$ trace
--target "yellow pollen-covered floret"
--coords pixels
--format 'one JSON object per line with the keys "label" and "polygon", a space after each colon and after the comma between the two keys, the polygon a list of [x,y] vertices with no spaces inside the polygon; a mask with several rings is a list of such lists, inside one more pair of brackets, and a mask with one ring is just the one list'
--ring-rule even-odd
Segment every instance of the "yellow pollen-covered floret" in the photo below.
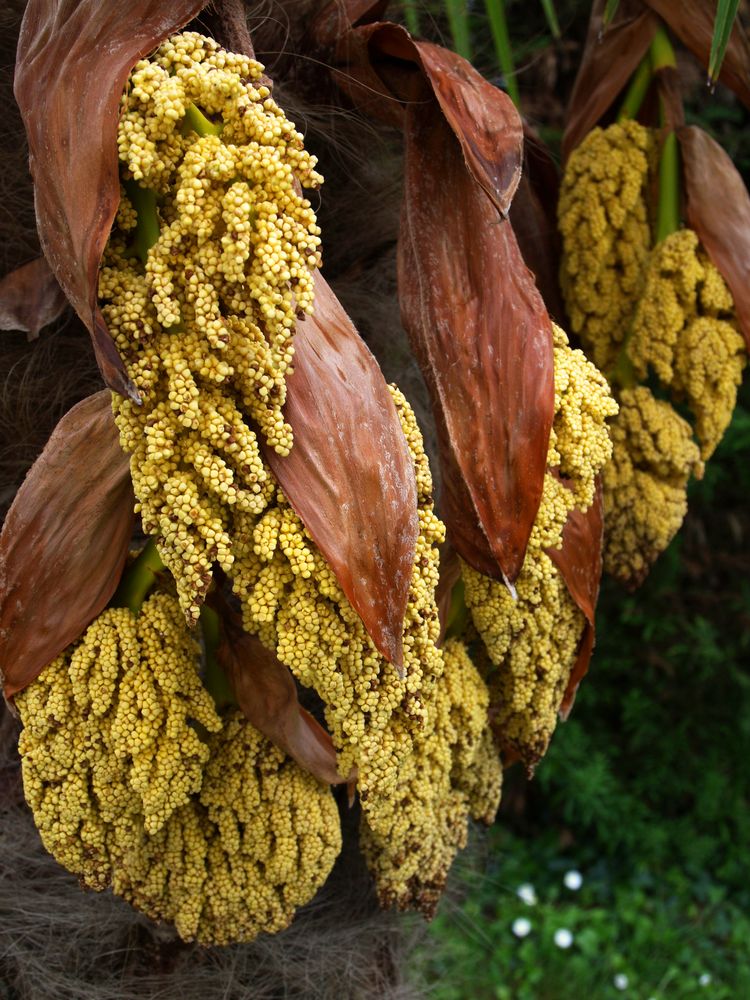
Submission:
{"label": "yellow pollen-covered floret", "polygon": [[545,551],[530,548],[516,583],[517,599],[513,599],[504,584],[484,576],[465,564],[462,568],[466,603],[495,669],[488,680],[493,708],[493,728],[499,745],[517,754],[531,773],[545,753],[556,724],[558,714],[585,625],[585,618],[571,597],[563,579]]}
{"label": "yellow pollen-covered floret", "polygon": [[401,768],[400,779],[389,795],[380,798],[377,809],[363,812],[361,844],[382,905],[417,909],[428,918],[433,916],[456,852],[465,846],[469,816],[491,824],[499,804],[503,770],[489,730],[487,718],[488,690],[462,643],[450,639],[443,649],[445,668],[428,701],[428,720],[424,731],[414,740],[414,749]]}
{"label": "yellow pollen-covered floret", "polygon": [[564,330],[553,324],[554,348],[554,387],[555,391],[554,414],[549,443],[548,466],[558,470],[571,494],[571,503],[581,510],[586,510],[594,500],[596,476],[610,458],[612,447],[606,419],[615,415],[618,409],[605,378],[595,365],[588,361],[582,351],[571,349]]}
{"label": "yellow pollen-covered floret", "polygon": [[312,778],[236,713],[227,718],[222,729],[209,743],[209,757],[199,795],[173,814],[165,828],[156,836],[135,835],[125,846],[122,863],[115,872],[114,890],[153,918],[173,922],[182,938],[210,946],[253,940],[260,932],[273,933],[288,927],[297,908],[310,900],[325,882],[342,845],[338,810],[330,789]]}
{"label": "yellow pollen-covered floret", "polygon": [[652,133],[637,122],[629,120],[591,131],[571,155],[566,166],[561,186],[558,215],[563,241],[561,285],[573,332],[579,335],[585,349],[600,370],[609,371],[628,332],[630,321],[643,284],[644,270],[651,245],[646,195],[650,162],[654,159],[655,146]]}
{"label": "yellow pollen-covered floret", "polygon": [[645,379],[651,369],[665,387],[670,387],[678,399],[684,399],[695,418],[695,428],[704,460],[713,453],[731,419],[746,358],[743,339],[737,329],[732,297],[722,277],[701,247],[696,233],[687,228],[670,235],[655,248],[649,262],[644,289],[635,314],[632,332],[627,345],[627,353],[639,379]]}
{"label": "yellow pollen-covered floret", "polygon": [[703,472],[703,464],[689,424],[665,401],[656,399],[647,387],[639,386],[621,391],[619,416],[612,429],[614,450],[612,460],[604,470],[603,481],[604,509],[606,527],[604,557],[605,570],[630,588],[638,586],[659,554],[665,549],[682,524],[687,508],[686,488],[690,475],[700,478]]}
{"label": "yellow pollen-covered floret", "polygon": [[172,596],[158,591],[145,602],[137,618],[127,609],[106,609],[76,644],[56,659],[15,699],[24,727],[19,741],[25,793],[46,848],[87,886],[100,891],[108,886],[151,917],[173,921],[182,937],[209,945],[251,940],[261,931],[274,932],[288,925],[297,907],[309,901],[328,876],[341,844],[338,810],[330,792],[234,712],[221,721],[198,673],[199,651]]}
{"label": "yellow pollen-covered floret", "polygon": [[147,833],[156,833],[178,807],[200,788],[202,769],[208,758],[208,748],[195,730],[196,724],[209,732],[219,731],[221,724],[212,700],[202,683],[196,669],[201,650],[180,619],[178,604],[170,594],[156,593],[145,602],[136,620],[139,657],[124,674],[119,683],[117,706],[113,714],[110,736],[112,751],[123,760],[128,772],[128,784],[141,798],[144,826]]}
{"label": "yellow pollen-covered floret", "polygon": [[[279,454],[289,454],[293,434],[282,413],[294,352],[293,337],[297,316],[313,311],[313,271],[320,265],[320,234],[310,202],[299,193],[299,186],[316,187],[321,180],[299,134],[274,102],[262,79],[262,65],[247,57],[226,52],[212,40],[187,31],[170,39],[134,68],[123,100],[117,143],[127,187],[104,258],[99,285],[102,312],[144,404],[114,397],[114,410],[123,448],[131,454],[131,475],[145,531],[157,535],[160,555],[176,579],[180,602],[190,624],[195,623],[216,563],[227,573],[232,569],[232,512],[262,513],[273,490],[260,456],[255,427]],[[142,266],[128,243],[136,227],[135,246],[140,253],[138,212],[159,231]],[[130,184],[158,194],[158,201],[136,210],[139,200]]]}
{"label": "yellow pollen-covered floret", "polygon": [[244,629],[258,635],[304,686],[313,688],[324,702],[326,721],[338,754],[339,773],[346,774],[356,765],[360,795],[364,810],[375,809],[378,797],[389,793],[399,778],[399,769],[412,750],[414,736],[426,723],[425,701],[442,669],[442,656],[435,644],[440,630],[435,595],[438,578],[438,545],[444,540],[444,527],[433,512],[431,477],[416,419],[403,395],[394,386],[390,389],[414,462],[417,485],[419,533],[403,631],[404,678],[377,651],[360,618],[343,593],[333,573],[280,490],[262,517],[238,512],[235,517],[235,560],[232,572],[233,587],[243,603]]}
{"label": "yellow pollen-covered floret", "polygon": [[555,409],[542,496],[520,575],[515,583],[517,598],[513,598],[504,584],[484,576],[467,565],[462,566],[466,603],[493,667],[489,677],[494,733],[500,745],[519,756],[531,772],[547,750],[586,622],[547,550],[561,547],[563,528],[572,510],[586,511],[594,499],[597,478],[613,452],[607,420],[619,410],[601,373],[579,352],[569,348],[565,332],[554,326]]}

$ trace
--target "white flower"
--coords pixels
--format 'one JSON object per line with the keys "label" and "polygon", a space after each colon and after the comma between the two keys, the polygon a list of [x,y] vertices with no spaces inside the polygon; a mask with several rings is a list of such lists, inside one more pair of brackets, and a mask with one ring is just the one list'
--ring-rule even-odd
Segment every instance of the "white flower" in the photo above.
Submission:
{"label": "white flower", "polygon": [[554,942],[559,948],[564,949],[570,948],[574,940],[572,932],[566,928],[559,928],[554,935]]}
{"label": "white flower", "polygon": [[613,981],[615,988],[622,991],[626,990],[629,984],[629,980],[627,976],[623,973],[619,973],[614,976]]}
{"label": "white flower", "polygon": [[712,981],[712,977],[710,973],[704,973],[700,975],[698,982],[702,986],[706,986],[710,985]]}
{"label": "white flower", "polygon": [[512,931],[515,936],[519,938],[524,938],[529,934],[532,928],[531,922],[526,918],[520,917],[515,919],[512,925]]}
{"label": "white flower", "polygon": [[534,887],[529,883],[525,883],[517,887],[516,894],[522,901],[528,905],[533,905],[537,903],[537,898]]}
{"label": "white flower", "polygon": [[583,877],[579,871],[575,870],[570,870],[565,875],[563,880],[566,887],[572,891],[576,891],[580,889],[583,882]]}

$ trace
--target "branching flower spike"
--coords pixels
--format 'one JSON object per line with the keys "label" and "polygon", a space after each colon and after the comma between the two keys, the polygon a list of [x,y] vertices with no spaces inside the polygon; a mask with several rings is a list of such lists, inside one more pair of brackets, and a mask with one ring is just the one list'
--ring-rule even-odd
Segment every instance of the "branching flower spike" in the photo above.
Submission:
{"label": "branching flower spike", "polygon": [[131,472],[145,531],[158,537],[160,554],[175,577],[182,608],[193,624],[210,582],[214,561],[229,573],[233,561],[232,516],[235,511],[261,513],[273,490],[261,461],[255,427],[279,454],[289,454],[293,433],[281,414],[293,356],[293,333],[297,315],[312,311],[314,269],[320,264],[319,231],[309,202],[298,193],[298,185],[317,186],[321,181],[299,135],[275,103],[262,79],[261,64],[223,50],[213,41],[191,32],[173,37],[133,70],[123,104],[118,140],[125,185],[119,215],[106,252],[99,287],[102,310],[131,376],[143,399],[142,407],[115,395],[114,406],[123,448],[131,454]]}
{"label": "branching flower spike", "polygon": [[289,924],[297,907],[308,901],[323,884],[341,847],[338,811],[330,789],[317,782],[234,711],[220,719],[198,673],[200,650],[187,629],[175,597],[158,591],[148,598],[137,616],[130,609],[108,608],[89,626],[80,641],[55,660],[16,698],[24,728],[19,742],[25,793],[46,848],[87,886],[100,891],[108,886],[153,918],[172,921],[183,938],[215,945],[254,938],[261,931],[278,931]]}

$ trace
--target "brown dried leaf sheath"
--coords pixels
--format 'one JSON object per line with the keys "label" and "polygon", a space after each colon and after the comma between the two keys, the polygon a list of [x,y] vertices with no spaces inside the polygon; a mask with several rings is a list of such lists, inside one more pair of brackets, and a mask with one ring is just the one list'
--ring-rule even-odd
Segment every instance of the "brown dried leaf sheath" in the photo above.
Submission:
{"label": "brown dried leaf sheath", "polygon": [[743,180],[727,153],[703,130],[695,126],[682,127],[677,132],[682,155],[685,189],[687,222],[696,231],[709,256],[726,281],[734,298],[738,321],[750,351],[750,197]]}
{"label": "brown dried leaf sheath", "polygon": [[5,276],[0,282],[0,330],[19,330],[28,332],[30,340],[36,339],[40,331],[60,315],[67,304],[66,297],[44,258],[38,258],[16,269]]}
{"label": "brown dried leaf sheath", "polygon": [[433,93],[447,122],[460,144],[467,168],[502,214],[506,216],[520,179],[523,133],[521,119],[507,95],[484,79],[470,63],[455,53],[434,44],[414,41],[403,27],[388,22],[351,29],[339,38],[335,56],[343,70],[336,75],[337,82],[359,106],[401,127],[405,121],[401,102],[425,102]]}
{"label": "brown dried leaf sheath", "polygon": [[593,505],[584,513],[574,509],[569,516],[564,529],[562,548],[546,550],[563,578],[573,599],[585,617],[587,624],[580,643],[576,660],[561,704],[560,715],[565,720],[572,708],[578,686],[587,672],[595,642],[595,612],[602,571],[603,515],[601,488],[599,483]]}
{"label": "brown dried leaf sheath", "polygon": [[[430,389],[439,431],[443,422],[441,458],[447,503],[442,509],[454,546],[463,558],[481,572],[513,581],[518,576],[541,497],[554,400],[551,324],[539,292],[520,255],[511,226],[466,170],[460,149],[435,102],[407,109],[405,191],[399,246],[399,291],[403,321]],[[450,482],[457,467],[471,502],[462,504],[463,484]],[[496,566],[477,556],[480,548],[489,549]],[[486,536],[486,544],[476,535],[477,520]]]}
{"label": "brown dried leaf sheath", "polygon": [[[521,119],[509,97],[482,77],[467,60],[451,51],[430,43],[420,42],[411,44],[447,123],[460,143],[466,166],[476,182],[480,185],[502,215],[506,217],[521,177],[523,140],[523,129]],[[409,36],[403,29],[387,25],[373,41],[385,55],[389,54],[396,36],[403,40]]]}
{"label": "brown dried leaf sheath", "polygon": [[340,776],[337,769],[336,753],[329,734],[298,702],[296,686],[289,670],[258,639],[243,632],[234,617],[229,617],[225,611],[223,615],[224,635],[217,651],[217,660],[227,676],[243,713],[252,725],[288,754],[302,767],[323,783],[344,784],[347,779]]}
{"label": "brown dried leaf sheath", "polygon": [[288,379],[285,417],[294,430],[294,445],[289,456],[283,458],[267,447],[263,453],[296,513],[334,571],[341,586],[381,653],[399,668],[403,665],[402,634],[418,531],[416,487],[412,461],[389,390],[378,365],[320,273],[315,278],[315,314],[298,324],[295,340],[294,374]]}
{"label": "brown dried leaf sheath", "polygon": [[179,29],[202,9],[205,0],[130,0],[126,3],[86,0],[29,0],[22,24],[16,61],[15,94],[28,136],[31,172],[34,180],[37,221],[43,251],[61,287],[91,333],[99,366],[107,383],[118,392],[138,398],[108,333],[97,303],[97,270],[119,202],[118,162],[116,138],[120,97],[132,66],[171,33]]}
{"label": "brown dried leaf sheath", "polygon": [[127,456],[120,448],[108,390],[103,390],[79,403],[62,418],[18,492],[0,534],[0,671],[8,698],[34,680],[43,667],[71,643],[108,603],[119,581],[132,530],[134,503]]}
{"label": "brown dried leaf sheath", "polygon": [[586,43],[567,111],[567,119],[562,148],[563,160],[567,160],[570,154],[612,105],[627,83],[648,49],[658,26],[658,19],[637,0],[621,0],[615,19],[607,28],[603,29],[603,14],[606,0],[596,0],[592,11]]}

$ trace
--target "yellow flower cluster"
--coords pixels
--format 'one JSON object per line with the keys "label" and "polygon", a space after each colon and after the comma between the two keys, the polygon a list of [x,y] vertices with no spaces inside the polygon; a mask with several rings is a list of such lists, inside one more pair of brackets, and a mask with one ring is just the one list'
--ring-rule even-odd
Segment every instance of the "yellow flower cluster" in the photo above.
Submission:
{"label": "yellow flower cluster", "polygon": [[702,478],[703,468],[699,448],[693,439],[690,425],[666,402],[655,398],[647,387],[639,386],[621,391],[619,417],[612,429],[613,459],[604,471],[604,507],[607,530],[604,558],[605,570],[631,588],[641,583],[655,559],[665,549],[680,527],[687,509],[686,488],[690,477]]}
{"label": "yellow flower cluster", "polygon": [[700,246],[697,234],[687,228],[670,235],[655,248],[649,263],[644,290],[636,309],[627,351],[639,379],[645,379],[651,368],[663,385],[671,387],[677,398],[684,399],[695,417],[695,429],[704,461],[713,453],[731,419],[746,358],[743,339],[736,327],[732,297],[722,277]]}
{"label": "yellow flower cluster", "polygon": [[332,795],[237,715],[221,721],[198,675],[199,649],[186,630],[175,598],[158,592],[145,602],[137,619],[128,609],[106,609],[77,643],[56,659],[15,699],[24,725],[19,742],[25,793],[46,848],[88,887],[101,890],[112,884],[114,891],[154,918],[172,920],[183,938],[209,944],[252,939],[261,931],[279,930],[291,921],[295,908],[309,900],[324,882],[340,849],[339,817]]}
{"label": "yellow flower cluster", "polygon": [[450,639],[443,649],[445,668],[428,703],[428,725],[415,741],[414,749],[401,768],[398,784],[389,796],[382,798],[377,809],[364,813],[360,843],[374,877],[381,905],[418,909],[428,918],[433,916],[456,852],[465,846],[469,816],[491,824],[499,804],[503,771],[487,723],[488,691],[462,643]]}
{"label": "yellow flower cluster", "polygon": [[596,478],[611,457],[612,447],[606,420],[617,413],[617,406],[601,373],[578,351],[570,350],[564,331],[554,327],[555,411],[548,455],[548,467],[555,471],[545,474],[542,499],[516,587],[517,597],[512,597],[505,585],[482,575],[464,563],[462,568],[466,604],[495,669],[489,679],[495,734],[501,746],[518,754],[531,772],[547,750],[585,625],[585,618],[569,594],[565,583],[545,549],[561,547],[563,527],[572,509],[587,510],[594,498]]}
{"label": "yellow flower cluster", "polygon": [[[24,786],[46,846],[69,869],[69,851],[77,851],[74,834],[78,806],[89,808],[87,781],[107,799],[107,780],[115,767],[149,834],[157,832],[200,786],[201,774],[209,753],[193,727],[197,724],[212,732],[222,727],[211,700],[195,671],[199,648],[179,620],[174,621],[177,604],[168,594],[155,594],[145,603],[138,619],[127,609],[107,609],[90,626],[72,651],[50,664],[37,681],[16,697],[25,727],[19,745],[24,761]],[[76,798],[69,824],[67,803],[75,789]]]}
{"label": "yellow flower cluster", "polygon": [[[629,587],[637,586],[679,528],[687,510],[686,491],[689,475],[700,475],[703,469],[691,435],[696,435],[704,461],[713,453],[731,419],[746,357],[729,289],[690,229],[674,232],[651,250],[647,205],[649,172],[654,166],[654,143],[648,130],[631,121],[592,131],[571,156],[562,186],[559,215],[564,247],[561,279],[574,330],[580,334],[585,348],[622,389],[620,417],[613,427],[615,456],[603,479],[606,519],[605,568]],[[692,428],[668,402],[657,401],[648,390],[633,387],[655,375],[671,401],[686,403],[693,416]]]}
{"label": "yellow flower cluster", "polygon": [[[489,680],[493,711],[493,729],[502,748],[516,752],[530,773],[544,755],[556,725],[556,720],[585,624],[584,616],[570,596],[564,581],[548,555],[538,546],[530,544],[521,574],[516,582],[517,598],[513,598],[503,584],[484,576],[465,564],[462,568],[466,603],[491,660],[496,667]],[[545,513],[543,505],[537,520],[544,524]]]}
{"label": "yellow flower cluster", "polygon": [[[596,476],[609,460],[612,449],[607,419],[617,414],[617,404],[612,396],[606,379],[594,364],[588,361],[582,351],[570,348],[566,333],[553,323],[554,363],[554,415],[549,444],[548,467],[557,469],[567,488],[566,504],[569,508],[587,509],[594,500]],[[559,542],[552,541],[547,544],[557,547]],[[560,526],[564,525],[567,512]]]}
{"label": "yellow flower cluster", "polygon": [[174,814],[158,836],[146,837],[140,829],[133,829],[131,839],[120,845],[122,862],[114,872],[113,890],[153,918],[172,921],[182,938],[206,945],[220,945],[253,940],[260,932],[275,933],[290,925],[297,908],[308,902],[325,882],[341,849],[340,817],[332,794],[246,722],[238,713],[227,718],[222,731],[209,742],[210,757],[199,796]]}
{"label": "yellow flower cluster", "polygon": [[[119,153],[128,186],[104,259],[99,286],[102,311],[144,404],[114,397],[113,403],[123,448],[131,454],[131,473],[145,532],[157,535],[160,554],[176,580],[181,604],[190,624],[195,622],[216,562],[228,573],[232,564],[232,518],[235,511],[261,513],[273,492],[260,456],[252,421],[277,452],[288,455],[293,437],[282,413],[293,356],[293,335],[297,315],[313,310],[313,269],[320,265],[319,232],[309,201],[299,195],[297,185],[316,187],[321,180],[299,134],[276,105],[261,78],[262,66],[246,57],[225,52],[213,40],[185,32],[170,39],[134,68],[124,99],[118,135]],[[128,235],[149,227],[155,228],[144,269],[127,244]],[[158,192],[158,203],[135,210],[148,193]]]}
{"label": "yellow flower cluster", "polygon": [[340,587],[335,576],[280,490],[261,518],[239,513],[236,517],[235,560],[232,572],[233,588],[242,601],[245,629],[259,637],[305,686],[313,688],[324,702],[326,720],[337,750],[339,772],[346,775],[354,765],[358,768],[360,797],[365,810],[375,809],[377,798],[390,793],[399,778],[401,764],[412,751],[414,734],[423,729],[427,719],[426,700],[443,668],[442,655],[435,645],[440,629],[434,594],[438,579],[438,545],[444,540],[444,527],[433,512],[431,477],[416,419],[403,395],[391,386],[392,396],[413,458],[417,483],[419,530],[416,555],[403,630],[404,678],[381,656]]}
{"label": "yellow flower cluster", "polygon": [[572,331],[580,337],[586,351],[600,370],[608,371],[615,363],[620,347],[627,335],[634,305],[640,295],[651,244],[646,196],[650,165],[654,156],[654,143],[650,131],[633,120],[612,125],[605,130],[595,128],[570,156],[561,185],[559,204],[559,224],[563,239],[561,284]]}

